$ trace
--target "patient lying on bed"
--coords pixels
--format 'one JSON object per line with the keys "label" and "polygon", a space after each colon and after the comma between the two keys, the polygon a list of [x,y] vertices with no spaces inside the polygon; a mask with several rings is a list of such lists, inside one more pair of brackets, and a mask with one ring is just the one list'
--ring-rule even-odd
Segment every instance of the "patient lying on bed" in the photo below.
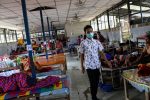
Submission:
{"label": "patient lying on bed", "polygon": [[33,90],[33,89],[45,87],[50,86],[54,84],[59,82],[60,81],[59,77],[51,76],[46,77],[45,79],[39,80],[33,78],[29,75],[26,74],[22,72],[21,73],[17,73],[7,77],[1,76],[0,77],[0,93],[3,93],[13,91],[24,91]]}

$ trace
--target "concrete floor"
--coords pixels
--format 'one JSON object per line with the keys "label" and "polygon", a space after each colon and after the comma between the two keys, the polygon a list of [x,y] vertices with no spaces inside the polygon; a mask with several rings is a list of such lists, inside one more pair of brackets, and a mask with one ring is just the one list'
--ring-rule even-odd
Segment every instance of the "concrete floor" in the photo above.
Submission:
{"label": "concrete floor", "polygon": [[[83,92],[89,87],[89,83],[88,78],[86,73],[84,74],[81,73],[80,66],[80,60],[77,60],[77,57],[72,55],[68,55],[67,57],[68,73],[68,74],[71,78],[71,84],[70,88],[71,92],[71,100],[87,100]],[[122,85],[122,89],[119,89],[112,92],[107,93],[100,90],[99,88],[98,93],[97,95],[100,100],[125,100],[124,97],[124,92],[123,87]],[[130,87],[129,91],[129,95],[131,100],[144,100],[144,93],[142,93],[138,91],[134,88]],[[91,100],[91,97],[89,92],[88,96],[88,100]]]}
{"label": "concrete floor", "polygon": [[[72,55],[68,55],[67,58],[67,62],[68,70],[67,74],[69,75],[71,79],[70,90],[71,100],[91,100],[91,96],[89,92],[88,94],[88,98],[85,97],[84,92],[89,86],[89,83],[88,78],[86,73],[84,74],[81,73],[80,66],[80,62],[81,61],[77,60],[77,57]],[[122,89],[116,90],[112,92],[107,93],[100,90],[99,88],[98,93],[97,95],[100,100],[125,100],[124,97],[124,91],[122,86]],[[141,93],[139,92],[135,89],[131,87],[130,88],[129,90],[130,100],[144,100],[144,93]],[[49,97],[46,97],[42,98],[42,100],[51,100],[51,98]],[[60,100],[66,100],[64,99],[59,99]],[[58,100],[58,99],[54,99],[54,100]]]}

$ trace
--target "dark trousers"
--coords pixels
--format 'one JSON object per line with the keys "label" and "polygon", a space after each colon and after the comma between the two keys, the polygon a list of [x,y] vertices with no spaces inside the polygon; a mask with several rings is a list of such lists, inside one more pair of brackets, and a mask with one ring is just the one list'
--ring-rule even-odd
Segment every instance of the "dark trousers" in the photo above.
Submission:
{"label": "dark trousers", "polygon": [[100,73],[99,69],[87,69],[87,72],[90,83],[91,94],[92,96],[92,100],[97,100],[97,96],[96,98],[98,87],[99,81]]}

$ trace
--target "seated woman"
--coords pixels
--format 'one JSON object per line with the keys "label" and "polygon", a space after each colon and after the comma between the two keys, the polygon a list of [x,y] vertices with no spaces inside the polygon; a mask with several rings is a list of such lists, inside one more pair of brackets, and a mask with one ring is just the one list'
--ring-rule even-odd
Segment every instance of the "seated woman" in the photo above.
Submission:
{"label": "seated woman", "polygon": [[62,42],[58,39],[56,42],[56,49],[57,53],[63,53],[63,46]]}
{"label": "seated woman", "polygon": [[120,47],[116,49],[116,52],[112,60],[111,61],[113,67],[120,67],[124,65],[125,64],[126,56],[124,53],[126,51],[122,49],[124,48]]}
{"label": "seated woman", "polygon": [[38,46],[38,45],[34,39],[32,42],[32,44],[33,50],[37,50]]}
{"label": "seated woman", "polygon": [[[112,66],[113,68],[126,66],[126,59],[128,58],[125,52],[127,51],[122,48],[124,47],[120,47],[118,48],[114,48],[116,49],[112,51],[115,53],[112,54],[112,52],[111,54],[109,50],[109,53],[106,53],[106,56],[109,61],[111,61]],[[114,51],[115,51],[116,52],[114,52]],[[102,63],[103,65],[103,62]]]}

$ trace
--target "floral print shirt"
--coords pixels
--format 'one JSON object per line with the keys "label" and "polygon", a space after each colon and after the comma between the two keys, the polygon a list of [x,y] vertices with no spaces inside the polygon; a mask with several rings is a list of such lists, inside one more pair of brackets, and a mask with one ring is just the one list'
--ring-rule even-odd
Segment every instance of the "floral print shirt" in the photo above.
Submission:
{"label": "floral print shirt", "polygon": [[84,54],[84,63],[85,69],[99,69],[101,65],[101,63],[99,59],[100,59],[99,56],[99,51],[102,51],[104,49],[102,45],[98,40],[92,39],[86,39],[82,41],[80,45],[80,50],[79,50],[81,54]]}

